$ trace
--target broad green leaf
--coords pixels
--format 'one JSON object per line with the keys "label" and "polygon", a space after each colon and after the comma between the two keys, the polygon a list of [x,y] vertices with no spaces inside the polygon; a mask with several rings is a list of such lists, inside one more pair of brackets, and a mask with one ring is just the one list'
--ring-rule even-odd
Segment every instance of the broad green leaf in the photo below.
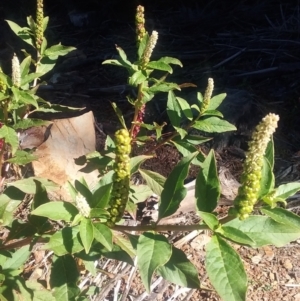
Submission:
{"label": "broad green leaf", "polygon": [[119,120],[124,129],[127,129],[126,124],[126,123],[123,116],[121,111],[117,106],[115,103],[113,103],[111,104],[115,112],[116,113]]}
{"label": "broad green leaf", "polygon": [[15,187],[28,194],[34,194],[36,191],[36,185],[35,181],[37,181],[43,184],[43,185],[49,193],[50,192],[57,190],[59,187],[58,185],[51,181],[43,178],[37,177],[29,177],[31,178],[27,178],[10,183],[6,184],[11,187],[11,186]]}
{"label": "broad green leaf", "polygon": [[161,82],[163,83],[159,83],[155,84],[148,89],[147,91],[150,93],[164,92],[168,92],[177,89],[175,90],[180,90],[180,87],[175,83],[171,83]]}
{"label": "broad green leaf", "polygon": [[7,226],[11,224],[15,218],[14,213],[17,208],[24,199],[25,195],[24,193],[14,187],[7,187],[0,195],[0,225],[3,226]]}
{"label": "broad green leaf", "polygon": [[140,60],[142,56],[144,53],[144,52],[149,40],[149,36],[147,32],[144,35],[144,37],[142,39],[139,43],[138,52],[138,56],[139,60]]}
{"label": "broad green leaf", "polygon": [[270,208],[264,207],[260,209],[263,213],[267,215],[275,221],[279,223],[293,227],[296,227],[300,229],[300,217],[292,212],[288,210],[281,208]]}
{"label": "broad green leaf", "polygon": [[74,185],[76,189],[87,201],[89,203],[91,202],[93,197],[92,193],[89,188],[84,184],[87,184],[83,182],[83,179],[80,180],[82,181],[76,180],[75,179]]}
{"label": "broad green leaf", "polygon": [[12,257],[7,259],[2,266],[2,269],[5,270],[16,270],[21,268],[23,264],[27,261],[31,253],[29,244],[26,246],[22,247],[16,251],[17,252],[11,253]]}
{"label": "broad green leaf", "polygon": [[153,158],[153,156],[145,155],[139,155],[141,156],[136,156],[131,158],[130,161],[130,173],[131,175],[137,172],[140,166],[144,161],[148,159]]}
{"label": "broad green leaf", "polygon": [[272,191],[275,185],[275,181],[271,166],[269,162],[266,157],[263,157],[263,164],[261,176],[260,185],[260,189],[258,195],[258,199],[260,199],[267,194]]}
{"label": "broad green leaf", "polygon": [[246,220],[242,221],[235,219],[227,223],[223,226],[223,230],[227,226],[231,227],[236,228],[244,233],[255,242],[251,245],[254,247],[260,247],[266,245],[274,245],[277,247],[281,247],[292,241],[299,239],[300,235],[300,230],[295,224],[295,226],[279,223],[268,217],[264,216],[249,216]]}
{"label": "broad green leaf", "polygon": [[57,59],[51,59],[51,58],[47,56],[43,56],[40,62],[41,63],[37,65],[36,70],[37,73],[45,74],[53,69],[56,63]]}
{"label": "broad green leaf", "polygon": [[38,156],[32,154],[25,151],[19,150],[18,149],[13,157],[5,161],[8,162],[20,165],[25,165],[33,161],[38,159]]}
{"label": "broad green leaf", "polygon": [[44,33],[47,28],[49,20],[49,17],[47,16],[43,18],[43,31]]}
{"label": "broad green leaf", "polygon": [[75,47],[68,46],[64,46],[60,44],[56,45],[54,45],[45,50],[44,55],[49,57],[51,59],[57,59],[59,55],[60,56],[63,56],[76,49]]}
{"label": "broad green leaf", "polygon": [[202,168],[199,172],[196,179],[195,192],[196,204],[199,211],[212,212],[216,208],[220,195],[221,190],[220,185],[216,163],[216,161],[213,150],[211,150],[206,158],[202,164]]}
{"label": "broad green leaf", "polygon": [[239,256],[234,249],[221,238],[215,235],[214,235],[206,246],[206,255],[205,264],[207,273],[212,284],[220,296],[224,301],[246,301],[247,283],[247,278],[242,261]]}
{"label": "broad green leaf", "polygon": [[275,192],[274,197],[279,198],[285,199],[284,200],[293,195],[297,192],[300,191],[300,182],[291,182],[286,184],[280,185],[280,186],[276,188]]}
{"label": "broad green leaf", "polygon": [[31,33],[30,29],[26,27],[22,28],[17,24],[12,21],[8,20],[6,20],[6,21],[10,27],[13,32],[24,41],[30,45],[33,46],[32,38],[30,33]]}
{"label": "broad green leaf", "polygon": [[[194,145],[193,145],[187,142],[177,139],[176,140],[176,141],[173,140],[169,142],[173,143],[177,150],[185,157],[198,150],[197,149]],[[199,153],[194,160],[193,158],[192,164],[197,165],[201,165],[201,164],[205,159],[204,155],[200,152]],[[176,136],[179,138],[181,137]],[[186,141],[186,138],[185,139]]]}
{"label": "broad green leaf", "polygon": [[151,281],[153,274],[157,269],[158,267],[162,266],[167,263],[170,259],[172,254],[172,248],[165,236],[148,232],[142,234],[139,238],[137,248],[137,265],[139,269],[142,281],[148,292],[150,292],[150,287]]}
{"label": "broad green leaf", "polygon": [[13,126],[14,129],[27,129],[31,127],[46,126],[47,126],[53,123],[50,121],[43,120],[39,119],[33,119],[29,118],[27,119],[23,119],[19,121],[14,125]]}
{"label": "broad green leaf", "polygon": [[265,154],[266,159],[269,161],[271,168],[272,172],[273,171],[274,165],[274,153],[275,155],[274,147],[274,143],[273,136],[271,136],[271,139],[267,146],[267,148]]}
{"label": "broad green leaf", "polygon": [[147,75],[145,71],[143,70],[139,70],[135,72],[134,72],[130,78],[129,76],[129,85],[136,87],[137,86],[142,83],[147,79]]}
{"label": "broad green leaf", "polygon": [[153,192],[148,185],[144,185],[142,184],[140,185],[131,185],[130,188],[130,192],[129,197],[132,201],[132,202],[136,204],[140,202],[143,202],[149,197],[153,194]]}
{"label": "broad green leaf", "polygon": [[120,233],[116,232],[114,232],[114,240],[115,244],[116,244],[121,247],[121,249],[128,253],[131,257],[137,256],[136,255],[136,249],[132,246],[131,241],[130,241],[125,237],[120,235]]}
{"label": "broad green leaf", "polygon": [[[26,286],[33,291],[33,296],[34,294],[33,301],[56,301],[51,292],[45,288],[42,284],[35,280],[27,280],[26,282]],[[2,300],[1,297],[0,300]]]}
{"label": "broad green leaf", "polygon": [[226,93],[221,93],[223,94],[214,95],[216,96],[212,97],[210,101],[207,109],[208,111],[217,109],[221,104],[226,97],[227,96]]}
{"label": "broad green leaf", "polygon": [[159,70],[169,72],[171,75],[173,72],[173,70],[170,65],[163,62],[159,60],[160,61],[152,61],[147,64],[147,68]]}
{"label": "broad green leaf", "polygon": [[48,243],[49,244],[46,244],[45,248],[53,250],[54,253],[58,256],[62,256],[66,254],[72,254],[77,253],[83,250],[84,248],[80,241],[78,237],[79,230],[79,226],[75,226],[77,227],[66,227],[52,235]]}
{"label": "broad green leaf", "polygon": [[177,128],[178,126],[179,128],[182,120],[182,111],[180,106],[173,91],[169,91],[168,94],[167,109],[167,113],[171,123],[173,127]]}
{"label": "broad green leaf", "polygon": [[31,56],[26,57],[21,63],[20,66],[21,79],[22,78],[28,74],[30,69],[31,61]]}
{"label": "broad green leaf", "polygon": [[11,78],[5,74],[1,71],[0,72],[0,78],[1,82],[5,83],[4,84],[9,86],[10,87],[13,85],[12,82]]}
{"label": "broad green leaf", "polygon": [[108,203],[109,203],[112,185],[112,183],[111,183],[104,185],[100,186],[93,191],[92,201],[90,203],[90,207],[93,208],[103,208],[107,207]]}
{"label": "broad green leaf", "polygon": [[108,258],[126,262],[133,266],[134,264],[133,260],[132,259],[128,253],[122,249],[121,248],[119,245],[114,244],[113,247],[112,251],[109,251],[105,248],[101,249],[101,252],[103,256]]}
{"label": "broad green leaf", "polygon": [[35,95],[28,93],[30,92],[24,91],[23,91],[15,87],[12,87],[12,91],[16,101],[23,104],[27,105],[31,105],[35,107],[36,108],[38,108],[38,104]]}
{"label": "broad green leaf", "polygon": [[202,116],[214,116],[222,118],[224,117],[222,113],[220,111],[214,110],[206,110],[203,114]]}
{"label": "broad green leaf", "polygon": [[172,57],[162,57],[158,60],[165,63],[166,64],[172,64],[177,65],[181,67],[183,67],[183,66],[180,60],[177,59]]}
{"label": "broad green leaf", "polygon": [[0,129],[0,138],[4,138],[5,139],[5,143],[9,144],[11,147],[12,154],[14,155],[19,145],[18,135],[14,129],[5,125],[3,125]]}
{"label": "broad green leaf", "polygon": [[[207,137],[205,137],[197,135],[190,135],[190,134],[186,136],[185,139],[187,142],[193,145],[199,145],[204,143],[212,139],[213,138]],[[180,137],[176,137],[172,139],[178,143],[182,142],[181,141]]]}
{"label": "broad green leaf", "polygon": [[132,70],[132,66],[131,62],[127,60],[127,56],[125,52],[124,52],[122,48],[117,46],[116,48],[119,54],[120,58],[120,60],[123,66],[127,68],[129,71]]}
{"label": "broad green leaf", "polygon": [[180,97],[176,97],[177,100],[186,118],[190,120],[190,121],[193,120],[193,114],[190,106],[186,100]]}
{"label": "broad green leaf", "polygon": [[169,261],[164,265],[157,268],[157,273],[165,279],[175,284],[185,287],[199,289],[200,283],[198,277],[198,272],[194,265],[189,261],[186,255],[183,251],[172,246],[172,255]]}
{"label": "broad green leaf", "polygon": [[91,218],[98,218],[103,219],[101,218],[107,219],[109,216],[110,215],[107,210],[100,208],[91,208],[89,216]]}
{"label": "broad green leaf", "polygon": [[141,175],[146,182],[147,184],[156,195],[160,196],[163,190],[164,185],[166,180],[163,176],[155,172],[149,170],[139,169],[139,171]]}
{"label": "broad green leaf", "polygon": [[27,16],[27,24],[32,32],[33,33],[35,33],[36,29],[36,24],[32,16]]}
{"label": "broad green leaf", "polygon": [[212,231],[216,230],[219,225],[219,221],[215,215],[207,212],[199,211],[197,212],[200,217],[204,222]]}
{"label": "broad green leaf", "polygon": [[77,286],[77,282],[79,279],[79,273],[75,259],[70,255],[67,255],[59,257],[54,256],[53,262],[51,270],[50,283],[51,289],[53,290],[53,294],[56,300],[63,301],[74,301],[80,292],[80,290]]}
{"label": "broad green leaf", "polygon": [[21,80],[21,87],[22,87],[28,84],[29,83],[30,83],[35,79],[40,77],[44,74],[40,73],[31,73],[27,75],[22,77]]}
{"label": "broad green leaf", "polygon": [[[34,297],[33,296],[33,301],[56,301],[51,292],[48,290],[41,284],[35,280],[27,280],[26,282],[26,286],[33,291]],[[1,297],[0,300],[2,300]]]}
{"label": "broad green leaf", "polygon": [[83,218],[81,221],[79,228],[80,238],[83,245],[87,254],[89,253],[92,243],[94,239],[94,228],[91,219],[87,218]]}
{"label": "broad green leaf", "polygon": [[188,174],[190,162],[197,156],[198,152],[195,152],[184,158],[177,164],[168,177],[165,183],[164,188],[161,194],[161,200],[159,208],[159,220],[164,217],[169,216],[176,212],[179,207],[180,202],[183,200],[187,193],[187,189],[184,186],[184,181]]}
{"label": "broad green leaf", "polygon": [[73,204],[66,202],[58,201],[54,201],[56,202],[52,202],[44,204],[33,210],[31,213],[33,215],[43,216],[56,221],[62,220],[68,222],[72,221],[77,214],[78,214],[78,210]]}
{"label": "broad green leaf", "polygon": [[248,245],[250,246],[254,244],[254,241],[247,235],[238,229],[228,226],[215,230],[217,231],[214,231],[220,234],[224,237],[230,240],[239,244]]}
{"label": "broad green leaf", "polygon": [[135,217],[137,212],[137,204],[136,204],[130,199],[126,204],[125,212],[126,210],[128,213],[129,214],[133,217]]}
{"label": "broad green leaf", "polygon": [[195,122],[195,125],[194,123],[193,128],[206,132],[211,133],[221,133],[229,131],[235,131],[236,129],[236,127],[228,122],[217,117],[207,117],[209,118],[204,118]]}
{"label": "broad green leaf", "polygon": [[78,195],[78,193],[74,186],[68,181],[67,184],[68,191],[71,197],[73,202],[75,203],[76,202],[76,198]]}
{"label": "broad green leaf", "polygon": [[111,229],[105,225],[101,223],[93,223],[94,231],[94,236],[95,240],[96,240],[104,246],[107,250],[112,251],[113,244],[112,233]]}

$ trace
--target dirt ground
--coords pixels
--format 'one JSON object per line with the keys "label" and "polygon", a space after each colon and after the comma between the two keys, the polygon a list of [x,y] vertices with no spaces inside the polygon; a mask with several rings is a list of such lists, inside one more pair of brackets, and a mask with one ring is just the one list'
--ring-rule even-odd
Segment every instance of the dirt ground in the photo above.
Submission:
{"label": "dirt ground", "polygon": [[[229,155],[231,149],[246,151],[246,142],[253,127],[268,111],[280,114],[280,125],[275,137],[277,183],[300,180],[300,81],[299,34],[300,24],[299,3],[291,1],[284,4],[279,1],[235,1],[231,4],[220,1],[180,1],[176,4],[168,0],[163,4],[158,1],[145,1],[147,29],[159,31],[159,41],[153,58],[169,55],[178,58],[183,62],[184,69],[174,68],[174,74],[169,78],[177,83],[192,82],[199,87],[195,90],[189,88],[183,91],[182,95],[192,100],[197,91],[204,91],[208,77],[213,77],[216,85],[216,94],[226,91],[229,97],[223,108],[225,117],[238,126],[238,132],[228,136],[216,137],[213,146],[220,153],[219,163],[226,165],[237,178],[242,158]],[[110,103],[115,101],[129,120],[133,109],[126,102],[127,93],[135,93],[127,87],[126,72],[116,67],[102,64],[105,59],[116,58],[115,44],[121,47],[128,53],[129,59],[134,60],[135,39],[134,34],[134,7],[120,7],[118,1],[112,1],[108,9],[102,2],[90,1],[85,7],[77,3],[64,7],[46,1],[46,11],[50,14],[49,43],[61,41],[65,45],[75,46],[77,50],[66,58],[45,80],[53,88],[46,101],[67,105],[90,108],[106,134],[111,134],[119,125]],[[249,289],[246,300],[273,300],[300,301],[300,239],[281,248],[270,246],[259,249],[234,246],[242,257],[249,279]],[[146,295],[138,276],[134,270],[120,267],[113,261],[103,263],[103,269],[122,275],[118,279],[120,293],[124,293],[122,300],[221,300],[212,290],[204,268],[205,245],[210,233],[196,233],[192,238],[177,237],[181,247],[198,269],[203,290],[186,290],[162,281],[154,288],[150,297]],[[173,149],[165,148],[159,152],[157,161],[151,161],[147,167],[167,174],[180,157]],[[165,103],[164,95],[158,95],[154,106],[147,107],[147,119],[159,122],[164,121],[166,117],[163,107]],[[0,58],[5,70],[11,53],[11,45],[15,45],[15,39],[8,34],[5,41],[0,40]],[[26,15],[26,10],[14,13],[4,6],[4,18],[20,18]],[[300,195],[290,203],[290,210],[300,215]],[[106,296],[94,300],[113,300],[114,291],[111,287]],[[79,19],[83,15],[81,24],[72,24],[72,10]],[[220,216],[226,214],[227,206],[218,206]],[[126,298],[126,281],[132,281]],[[0,27],[6,31],[5,24],[1,23]],[[187,213],[186,220],[191,220]]]}

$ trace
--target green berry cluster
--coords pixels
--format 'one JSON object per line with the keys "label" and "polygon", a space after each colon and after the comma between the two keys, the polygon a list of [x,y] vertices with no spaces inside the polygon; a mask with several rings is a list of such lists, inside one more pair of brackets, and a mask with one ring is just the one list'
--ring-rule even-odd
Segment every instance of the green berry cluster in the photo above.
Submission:
{"label": "green berry cluster", "polygon": [[128,200],[129,192],[130,170],[130,161],[131,143],[131,139],[129,133],[126,129],[122,129],[115,132],[116,154],[114,169],[115,173],[114,178],[110,203],[109,214],[110,212],[110,218],[107,225],[112,226],[121,219],[124,213],[126,205]]}
{"label": "green berry cluster", "polygon": [[[1,93],[5,93],[7,88],[7,87],[6,83],[2,80],[0,78],[0,91]],[[0,73],[4,74],[3,73],[3,72],[0,66]]]}
{"label": "green berry cluster", "polygon": [[261,178],[262,174],[263,158],[268,144],[270,140],[272,135],[275,131],[277,127],[279,116],[271,113],[266,116],[262,120],[255,129],[252,135],[251,141],[249,143],[249,147],[244,164],[243,173],[241,179],[241,185],[239,189],[238,194],[234,202],[235,211],[240,220],[243,220],[247,218],[253,210],[255,204],[257,203],[259,195]]}
{"label": "green berry cluster", "polygon": [[36,40],[36,47],[39,51],[41,48],[41,47],[43,40],[43,22],[44,18],[43,5],[43,0],[37,0],[37,4],[36,21],[36,30],[35,34]]}
{"label": "green berry cluster", "polygon": [[145,24],[144,11],[144,7],[140,5],[137,8],[135,23],[136,23],[136,35],[137,43],[139,44],[145,35],[146,33]]}

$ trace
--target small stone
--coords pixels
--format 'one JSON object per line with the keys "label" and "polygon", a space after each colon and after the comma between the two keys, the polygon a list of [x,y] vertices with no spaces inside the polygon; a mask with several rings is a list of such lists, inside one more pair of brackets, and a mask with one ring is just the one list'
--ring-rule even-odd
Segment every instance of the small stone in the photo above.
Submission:
{"label": "small stone", "polygon": [[283,262],[283,266],[288,270],[294,269],[293,268],[292,262],[288,259],[287,259]]}

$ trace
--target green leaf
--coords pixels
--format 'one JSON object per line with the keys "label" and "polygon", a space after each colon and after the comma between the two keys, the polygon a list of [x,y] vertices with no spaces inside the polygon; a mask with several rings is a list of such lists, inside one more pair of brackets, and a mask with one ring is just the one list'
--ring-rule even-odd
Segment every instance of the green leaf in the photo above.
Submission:
{"label": "green leaf", "polygon": [[183,67],[183,66],[180,60],[177,59],[172,57],[161,57],[159,60],[159,61],[164,63],[166,64],[170,64],[177,65],[181,67]]}
{"label": "green leaf", "polygon": [[56,301],[51,292],[48,290],[41,284],[35,280],[27,280],[26,282],[26,286],[33,291],[34,294],[33,301]]}
{"label": "green leaf", "polygon": [[75,226],[77,227],[66,227],[52,235],[50,239],[48,244],[46,244],[45,248],[53,250],[54,253],[58,256],[62,256],[66,254],[72,254],[77,253],[84,249],[84,248],[80,241],[79,240],[78,236],[79,230],[79,226]]}
{"label": "green leaf", "polygon": [[110,228],[105,225],[101,223],[93,223],[94,231],[94,236],[95,240],[96,240],[104,246],[107,250],[112,251],[113,245],[112,232]]}
{"label": "green leaf", "polygon": [[167,109],[167,113],[171,123],[174,128],[180,127],[180,126],[182,119],[182,112],[181,108],[173,91],[169,91],[168,94]]}
{"label": "green leaf", "polygon": [[40,61],[40,62],[37,66],[35,71],[44,75],[45,74],[54,68],[54,67],[56,63],[57,59],[51,59],[50,57],[46,56],[44,56]]}
{"label": "green leaf", "polygon": [[40,73],[31,73],[27,75],[24,75],[21,79],[21,87],[25,86],[26,84],[30,83],[35,79],[40,77],[44,74]]}
{"label": "green leaf", "polygon": [[226,93],[221,93],[223,94],[216,95],[213,97],[211,99],[207,108],[208,111],[217,109],[221,104],[226,97],[227,96]]}
{"label": "green leaf", "polygon": [[210,213],[205,212],[201,211],[199,211],[197,212],[200,217],[204,222],[212,231],[216,230],[219,225],[219,221],[216,216]]}
{"label": "green leaf", "polygon": [[222,239],[218,236],[214,235],[206,246],[206,258],[205,263],[207,272],[210,280],[212,284],[220,296],[224,301],[246,301],[247,281],[247,276],[244,269],[243,264],[239,256],[233,248]]}
{"label": "green leaf", "polygon": [[132,202],[136,204],[140,202],[143,202],[154,193],[153,192],[149,187],[150,186],[146,185],[140,184],[142,185],[131,185],[130,188],[130,192],[129,197],[132,201]]}
{"label": "green leaf", "polygon": [[127,60],[127,56],[125,52],[124,53],[123,49],[117,46],[116,48],[119,54],[121,63],[123,64],[121,65],[125,67],[129,70],[132,70],[132,66],[131,62]]}
{"label": "green leaf", "polygon": [[70,255],[67,255],[59,257],[54,256],[51,272],[50,281],[50,285],[53,291],[53,294],[56,300],[63,301],[74,301],[80,292],[80,290],[77,286],[77,282],[80,276],[75,259]]}
{"label": "green leaf", "polygon": [[90,250],[92,243],[94,239],[94,228],[91,219],[87,218],[83,218],[81,221],[79,228],[80,237],[86,253],[88,254]]}
{"label": "green leaf", "polygon": [[158,92],[167,92],[177,89],[175,90],[180,90],[180,88],[178,84],[174,83],[160,82],[162,83],[157,83],[152,86],[146,90],[150,93],[154,93],[154,94]]}
{"label": "green leaf", "polygon": [[142,281],[148,292],[150,292],[150,286],[152,277],[157,268],[164,265],[170,260],[172,253],[172,248],[165,236],[148,232],[142,234],[139,238],[137,248],[137,265],[139,269]]}
{"label": "green leaf", "polygon": [[272,172],[273,171],[274,165],[274,153],[275,155],[274,147],[274,143],[273,136],[272,134],[271,139],[268,144],[267,147],[265,154],[266,159],[269,161],[271,168]]}
{"label": "green leaf", "polygon": [[11,147],[12,155],[14,155],[19,145],[18,135],[14,129],[5,125],[3,125],[0,129],[0,138],[4,138],[5,139],[5,143],[9,144]]}
{"label": "green leaf", "polygon": [[134,264],[133,260],[132,259],[128,254],[127,252],[120,248],[120,246],[114,244],[113,246],[113,250],[111,251],[106,250],[105,248],[101,249],[101,251],[102,255],[108,258],[126,262],[133,266]]}
{"label": "green leaf", "polygon": [[296,227],[300,229],[300,217],[292,212],[282,208],[272,208],[264,207],[260,209],[263,213],[267,215],[275,221],[279,223],[293,227]]}
{"label": "green leaf", "polygon": [[297,192],[300,191],[300,183],[298,182],[291,182],[286,184],[280,185],[280,186],[276,188],[275,192],[274,197],[284,199],[284,200],[293,195]]}
{"label": "green leaf", "polygon": [[260,185],[260,189],[258,195],[258,199],[260,199],[272,191],[275,185],[275,181],[271,166],[269,162],[266,157],[263,157],[263,164],[261,176]]}
{"label": "green leaf", "polygon": [[63,56],[76,49],[75,47],[68,46],[64,46],[60,44],[56,45],[54,45],[45,50],[44,55],[49,57],[51,59],[57,59],[59,55],[60,56]]}
{"label": "green leaf", "polygon": [[220,187],[220,182],[218,177],[218,173],[216,164],[216,160],[212,149],[202,164],[202,168],[199,172],[196,179],[195,192],[196,204],[199,211],[212,212],[216,208],[220,195],[221,188]]}
{"label": "green leaf", "polygon": [[[121,247],[121,249],[125,251],[127,253],[132,257],[136,256],[136,248],[133,247],[131,241],[129,241],[126,237],[122,236],[121,235],[120,233],[116,232],[114,232],[114,240],[115,244],[116,244]],[[132,238],[134,236],[127,233],[126,233],[128,236]],[[136,242],[137,244],[137,241]]]}
{"label": "green leaf", "polygon": [[144,155],[139,155],[141,156],[136,156],[131,158],[130,161],[130,174],[132,175],[137,172],[141,164],[148,159],[154,158],[152,157],[154,156]]}
{"label": "green leaf", "polygon": [[144,36],[140,42],[139,43],[138,51],[138,55],[139,61],[143,55],[149,40],[149,36],[147,32],[146,32]]}
{"label": "green leaf", "polygon": [[89,188],[88,188],[86,183],[83,177],[79,182],[79,180],[75,180],[74,184],[77,191],[86,199],[88,203],[90,203],[93,197],[92,193]]}
{"label": "green leaf", "polygon": [[113,104],[112,102],[112,106],[115,112],[116,113],[119,120],[124,129],[127,129],[126,124],[126,123],[123,116],[121,111],[114,102]]}
{"label": "green leaf", "polygon": [[43,184],[43,185],[49,193],[50,192],[57,190],[59,187],[58,185],[51,181],[43,178],[37,177],[32,177],[28,178],[9,183],[6,185],[11,187],[11,186],[15,187],[28,194],[34,194],[36,191],[36,185],[35,181],[37,181]]}
{"label": "green leaf", "polygon": [[180,106],[182,111],[187,119],[191,120],[189,121],[193,120],[193,114],[190,106],[188,102],[184,99],[180,97],[176,97],[177,100]]}
{"label": "green leaf", "polygon": [[43,120],[39,119],[35,119],[27,118],[28,119],[23,119],[19,121],[15,124],[14,124],[13,128],[16,129],[27,129],[31,127],[46,126],[47,126],[53,123],[50,121]]}
{"label": "green leaf", "polygon": [[189,168],[190,163],[196,156],[199,152],[195,152],[181,160],[172,171],[167,179],[165,183],[164,188],[161,194],[161,200],[159,208],[159,219],[166,217],[175,213],[178,208],[181,201],[183,200],[187,193],[187,189],[184,186],[184,181],[187,176]]}
{"label": "green leaf", "polygon": [[227,226],[233,227],[241,231],[249,237],[254,241],[251,247],[260,247],[266,245],[274,245],[277,247],[281,247],[292,241],[299,239],[300,235],[300,229],[295,226],[279,223],[268,217],[264,216],[249,216],[246,220],[242,221],[235,219],[227,223],[223,226],[223,230]]}
{"label": "green leaf", "polygon": [[24,201],[25,195],[24,193],[14,187],[7,187],[0,195],[0,225],[2,226],[6,226],[10,225],[15,218],[14,214],[16,209],[20,204],[20,202]]}
{"label": "green leaf", "polygon": [[38,106],[38,104],[36,99],[35,96],[30,93],[26,91],[23,91],[15,87],[12,87],[12,91],[14,95],[15,99],[15,101],[26,105],[31,105],[35,107],[36,109]]}
{"label": "green leaf", "polygon": [[165,279],[175,284],[185,287],[199,289],[200,283],[198,277],[198,272],[194,265],[189,261],[186,255],[183,251],[172,246],[172,255],[169,261],[163,266],[158,267],[157,273]]}
{"label": "green leaf", "polygon": [[106,208],[109,202],[111,193],[112,183],[109,183],[109,184],[98,186],[93,192],[92,199],[90,203],[90,207],[93,208]]}
{"label": "green leaf", "polygon": [[224,237],[230,240],[239,244],[248,245],[250,246],[254,244],[254,241],[247,235],[238,229],[228,226],[215,230],[217,231],[214,231],[220,234]]}
{"label": "green leaf", "polygon": [[[172,140],[171,143],[173,143],[177,150],[185,157],[198,150],[197,149],[197,148],[189,143],[178,139],[176,139],[177,141]],[[195,157],[197,158],[193,159],[192,164],[196,165],[200,165],[200,163],[204,161],[205,158],[202,153],[200,153]],[[179,138],[181,137],[176,136]]]}
{"label": "green leaf", "polygon": [[66,202],[58,201],[54,201],[56,202],[52,202],[44,204],[38,207],[30,213],[33,215],[43,216],[56,221],[62,220],[68,222],[72,221],[77,214],[78,214],[78,210],[73,204]]}
{"label": "green leaf", "polygon": [[[185,141],[193,145],[199,145],[204,143],[212,139],[213,138],[207,137],[205,137],[197,135],[190,135],[190,134],[185,137]],[[180,144],[181,140],[180,137],[176,136],[178,137],[173,138],[173,141],[175,141]]]}
{"label": "green leaf", "polygon": [[137,86],[142,83],[147,79],[147,75],[145,71],[143,70],[139,70],[135,72],[129,77],[129,85],[136,87]]}
{"label": "green leaf", "polygon": [[236,127],[228,122],[217,117],[207,117],[209,118],[204,118],[198,121],[197,120],[193,126],[193,128],[206,132],[211,133],[221,133],[229,131],[235,131],[236,129]]}
{"label": "green leaf", "polygon": [[6,20],[6,21],[10,27],[13,32],[25,42],[32,46],[33,46],[33,43],[32,38],[30,33],[31,33],[30,29],[26,27],[22,28],[17,24],[12,21],[8,20]]}
{"label": "green leaf", "polygon": [[5,161],[8,162],[20,165],[25,165],[33,161],[38,159],[38,157],[25,151],[19,150],[18,149],[13,157]]}
{"label": "green leaf", "polygon": [[1,266],[3,270],[16,270],[21,268],[23,264],[27,261],[31,253],[29,244],[26,246],[22,247],[12,254],[12,256],[5,261]]}
{"label": "green leaf", "polygon": [[26,76],[29,72],[31,63],[31,58],[32,60],[31,56],[29,56],[25,58],[20,65],[20,67],[21,79]]}
{"label": "green leaf", "polygon": [[203,114],[202,116],[214,116],[222,118],[224,117],[222,113],[220,111],[214,110],[208,110],[208,111],[206,110]]}
{"label": "green leaf", "polygon": [[173,72],[173,70],[170,65],[165,63],[160,60],[158,61],[152,61],[147,64],[147,68],[159,70],[169,72],[171,75]]}
{"label": "green leaf", "polygon": [[164,185],[166,180],[163,176],[155,172],[149,170],[139,169],[139,171],[141,175],[146,182],[147,184],[150,188],[156,195],[160,196],[163,190]]}

